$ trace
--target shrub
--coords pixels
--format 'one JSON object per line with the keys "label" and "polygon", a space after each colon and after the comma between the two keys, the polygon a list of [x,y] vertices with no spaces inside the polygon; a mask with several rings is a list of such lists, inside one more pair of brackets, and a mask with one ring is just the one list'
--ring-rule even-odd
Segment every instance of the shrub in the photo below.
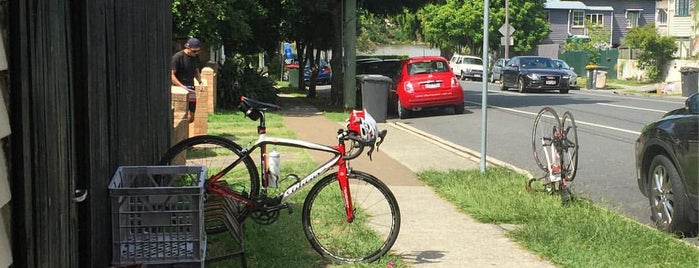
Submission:
{"label": "shrub", "polygon": [[217,108],[226,109],[236,109],[239,103],[241,96],[252,98],[260,101],[272,103],[276,103],[276,90],[274,86],[274,81],[262,71],[259,71],[245,63],[244,59],[236,58],[227,58],[225,63],[219,63],[217,78]]}

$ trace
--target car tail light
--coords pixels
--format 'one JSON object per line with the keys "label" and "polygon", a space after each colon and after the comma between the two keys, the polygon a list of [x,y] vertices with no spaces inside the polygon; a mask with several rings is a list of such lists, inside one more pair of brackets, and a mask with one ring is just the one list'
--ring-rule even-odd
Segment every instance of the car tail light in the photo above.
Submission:
{"label": "car tail light", "polygon": [[412,93],[414,92],[414,88],[411,82],[410,83],[409,81],[404,83],[404,89],[406,93]]}
{"label": "car tail light", "polygon": [[460,85],[458,81],[455,77],[452,77],[451,80],[451,85],[452,89],[454,87],[460,87]]}

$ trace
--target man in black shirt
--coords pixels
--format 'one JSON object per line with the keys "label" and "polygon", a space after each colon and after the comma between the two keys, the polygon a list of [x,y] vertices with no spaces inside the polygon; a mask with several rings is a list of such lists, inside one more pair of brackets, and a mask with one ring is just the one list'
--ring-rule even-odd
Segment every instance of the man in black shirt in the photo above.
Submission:
{"label": "man in black shirt", "polygon": [[196,109],[196,91],[194,87],[194,80],[195,78],[200,85],[202,83],[200,76],[201,66],[198,56],[197,56],[200,50],[201,42],[195,38],[190,38],[185,45],[184,49],[174,54],[171,60],[171,80],[173,85],[185,88],[188,92],[188,118],[190,123],[194,121],[194,113]]}

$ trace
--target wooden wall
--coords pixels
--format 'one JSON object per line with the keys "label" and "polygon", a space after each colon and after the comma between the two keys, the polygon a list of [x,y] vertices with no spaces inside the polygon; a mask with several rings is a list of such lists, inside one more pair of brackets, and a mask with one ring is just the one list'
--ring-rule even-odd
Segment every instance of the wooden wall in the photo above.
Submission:
{"label": "wooden wall", "polygon": [[[118,165],[153,165],[169,147],[171,123],[169,85],[169,61],[171,54],[171,1],[113,0],[10,0],[10,79],[11,163],[13,219],[12,223],[14,263],[16,267],[107,267],[111,259],[110,211],[107,185]],[[87,189],[89,193],[86,202],[74,203],[72,199],[74,189]]]}

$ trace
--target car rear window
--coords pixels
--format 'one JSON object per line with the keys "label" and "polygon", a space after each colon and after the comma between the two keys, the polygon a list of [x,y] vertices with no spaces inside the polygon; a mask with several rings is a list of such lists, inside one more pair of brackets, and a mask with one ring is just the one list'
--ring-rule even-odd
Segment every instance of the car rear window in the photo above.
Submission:
{"label": "car rear window", "polygon": [[464,58],[464,62],[465,64],[469,64],[482,65],[482,63],[481,59],[469,58]]}
{"label": "car rear window", "polygon": [[423,62],[416,62],[407,65],[409,74],[410,75],[425,73],[431,73],[446,72],[450,71],[448,64],[444,61],[427,61]]}

